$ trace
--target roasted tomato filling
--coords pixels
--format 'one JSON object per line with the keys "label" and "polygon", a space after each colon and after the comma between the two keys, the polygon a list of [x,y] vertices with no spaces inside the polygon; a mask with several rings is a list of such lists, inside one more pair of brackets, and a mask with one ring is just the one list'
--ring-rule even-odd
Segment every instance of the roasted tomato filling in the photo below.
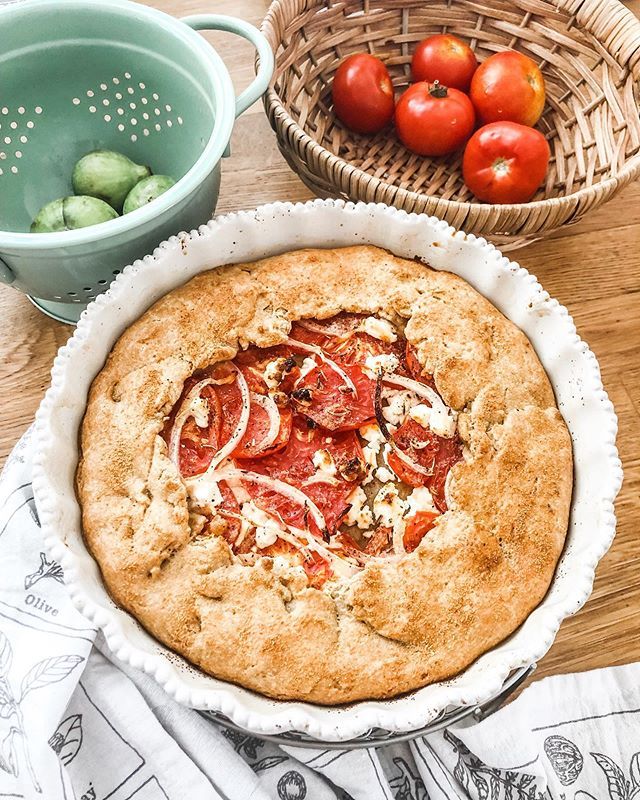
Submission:
{"label": "roasted tomato filling", "polygon": [[294,323],[286,343],[270,348],[247,347],[235,357],[189,378],[162,431],[169,454],[187,485],[191,510],[206,520],[199,533],[223,535],[236,556],[249,565],[262,557],[273,559],[275,569],[299,568],[310,586],[321,587],[329,580],[350,577],[373,559],[400,557],[415,550],[447,510],[446,487],[450,470],[463,456],[454,411],[447,407],[400,326],[384,318],[343,312],[327,320],[304,320]]}

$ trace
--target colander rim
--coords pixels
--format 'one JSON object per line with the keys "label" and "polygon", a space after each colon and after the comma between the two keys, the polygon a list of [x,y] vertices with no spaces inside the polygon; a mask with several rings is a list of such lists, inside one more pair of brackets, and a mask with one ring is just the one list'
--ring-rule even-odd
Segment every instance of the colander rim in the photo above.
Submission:
{"label": "colander rim", "polygon": [[160,25],[169,33],[179,39],[194,52],[213,83],[215,98],[220,100],[220,108],[216,107],[212,130],[204,149],[193,165],[172,187],[150,203],[136,210],[112,220],[73,230],[33,234],[29,232],[8,231],[0,228],[0,246],[44,250],[61,247],[85,244],[118,236],[154,220],[169,211],[197,188],[220,160],[229,142],[235,120],[235,94],[228,70],[215,48],[194,30],[177,18],[157,9],[126,0],[23,0],[19,3],[0,6],[0,23],[4,17],[29,13],[35,9],[49,7],[59,13],[62,7],[87,9],[91,5],[115,10],[144,19],[150,19]]}

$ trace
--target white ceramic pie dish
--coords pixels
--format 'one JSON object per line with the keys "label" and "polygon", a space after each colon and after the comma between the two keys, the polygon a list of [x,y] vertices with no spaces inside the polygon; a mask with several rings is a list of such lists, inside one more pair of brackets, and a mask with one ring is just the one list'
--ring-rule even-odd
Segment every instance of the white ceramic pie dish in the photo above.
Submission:
{"label": "white ceramic pie dish", "polygon": [[[238,725],[257,734],[278,734],[292,729],[326,741],[345,741],[377,727],[398,733],[422,727],[446,708],[482,703],[498,691],[511,671],[539,660],[550,647],[562,620],[582,607],[591,592],[596,564],[611,544],[616,529],[613,503],[623,476],[615,444],[617,418],[602,385],[596,358],[578,336],[567,310],[546,294],[535,278],[482,239],[455,231],[443,221],[378,205],[328,200],[299,204],[278,203],[220,217],[199,229],[162,243],[153,254],[129,266],[83,314],[74,334],[54,360],[51,386],[36,416],[36,453],[32,483],[47,548],[63,567],[67,586],[77,607],[103,631],[108,644],[120,659],[152,675],[174,699],[191,707],[221,712]],[[116,339],[153,301],[199,272],[221,264],[252,260],[298,248],[348,245],[366,242],[387,248],[402,257],[418,257],[436,268],[449,270],[465,278],[528,335],[552,381],[559,407],[572,434],[575,465],[574,490],[567,542],[552,585],[543,602],[511,637],[484,655],[455,679],[425,687],[391,701],[364,701],[341,707],[323,707],[305,703],[276,701],[206,675],[157,642],[132,617],[113,603],[103,586],[97,566],[84,545],[74,483],[78,452],[78,435],[89,387]]]}

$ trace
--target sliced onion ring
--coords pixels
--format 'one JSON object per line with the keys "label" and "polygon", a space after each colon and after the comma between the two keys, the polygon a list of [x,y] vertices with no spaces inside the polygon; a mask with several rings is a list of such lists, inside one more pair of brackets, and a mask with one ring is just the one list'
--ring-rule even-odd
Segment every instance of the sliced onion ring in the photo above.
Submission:
{"label": "sliced onion ring", "polygon": [[246,481],[263,486],[283,495],[298,504],[308,509],[316,524],[323,535],[328,534],[328,528],[322,513],[312,500],[300,490],[280,480],[256,472],[235,468],[224,468],[219,471],[213,471],[210,477],[218,481],[224,480],[231,486],[235,483]]}
{"label": "sliced onion ring", "polygon": [[207,378],[198,382],[189,392],[180,406],[177,413],[170,433],[169,442],[169,457],[179,470],[179,454],[180,438],[183,427],[189,417],[193,415],[191,407],[195,399],[199,397],[204,388],[209,385],[215,385],[215,380],[212,378]]}
{"label": "sliced onion ring", "polygon": [[312,353],[316,355],[331,369],[339,375],[345,384],[357,398],[357,390],[353,382],[339,365],[325,355],[321,348],[316,346],[308,344],[289,338],[285,342],[293,348],[296,348],[304,352]]}
{"label": "sliced onion ring", "polygon": [[281,424],[281,418],[279,410],[274,400],[269,395],[262,395],[254,392],[250,392],[250,400],[263,408],[269,417],[269,429],[264,440],[259,444],[262,450],[268,449],[275,441],[278,435]]}

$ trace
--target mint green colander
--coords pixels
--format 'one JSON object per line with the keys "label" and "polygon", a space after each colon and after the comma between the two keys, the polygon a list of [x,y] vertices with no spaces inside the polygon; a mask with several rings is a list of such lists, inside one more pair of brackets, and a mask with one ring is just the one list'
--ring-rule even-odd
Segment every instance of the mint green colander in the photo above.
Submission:
{"label": "mint green colander", "polygon": [[[161,12],[124,0],[26,0],[0,8],[0,280],[27,294],[45,312],[65,321],[75,321],[88,302],[106,288],[123,266],[152,251],[159,242],[178,231],[195,229],[210,218],[217,202],[220,179],[220,160],[227,149],[235,118],[265,91],[274,66],[270,47],[257,29],[241,20],[217,15],[202,15],[177,20]],[[74,163],[84,154],[96,148],[114,149],[177,180],[176,185],[152,203],[112,221],[72,231],[30,235],[29,225],[40,207],[51,200],[73,193],[70,180]],[[256,79],[236,100],[228,71],[216,52],[195,30],[222,30],[238,34],[252,42],[260,55]]]}

